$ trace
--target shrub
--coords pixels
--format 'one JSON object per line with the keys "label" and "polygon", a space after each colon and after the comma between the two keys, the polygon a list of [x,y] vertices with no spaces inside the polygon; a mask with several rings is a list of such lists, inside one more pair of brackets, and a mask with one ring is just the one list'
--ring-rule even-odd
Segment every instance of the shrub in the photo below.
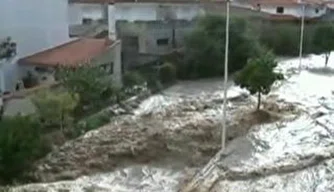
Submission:
{"label": "shrub", "polygon": [[28,170],[31,166],[33,161],[41,157],[47,153],[49,149],[45,142],[44,143],[41,137],[41,128],[39,123],[30,117],[16,116],[18,117],[4,118],[0,123],[0,176],[2,180],[7,182],[11,182],[17,177],[21,176],[24,171]]}
{"label": "shrub", "polygon": [[43,121],[44,125],[49,126],[57,126],[62,130],[72,124],[73,121],[72,114],[78,103],[79,102],[79,98],[77,94],[71,94],[67,92],[52,91],[41,91],[32,97],[32,100],[36,107],[39,118]]}
{"label": "shrub", "polygon": [[30,88],[38,85],[38,78],[30,72],[28,72],[27,76],[22,79],[23,83],[25,88]]}
{"label": "shrub", "polygon": [[88,117],[78,122],[74,129],[72,131],[68,132],[70,137],[76,137],[85,133],[91,130],[93,130],[98,128],[109,123],[112,115],[108,112],[104,111],[105,112],[101,112]]}
{"label": "shrub", "polygon": [[165,63],[159,67],[159,78],[161,83],[163,84],[167,84],[175,82],[176,80],[177,73],[176,68],[173,64],[169,63]]}
{"label": "shrub", "polygon": [[126,87],[131,88],[136,85],[143,85],[145,82],[145,78],[137,71],[127,71],[123,76],[123,85]]}
{"label": "shrub", "polygon": [[58,69],[57,73],[57,77],[62,85],[67,89],[70,93],[79,95],[81,107],[87,106],[90,107],[94,107],[103,105],[103,103],[113,97],[115,92],[115,87],[109,73],[93,65],[87,64],[88,65],[83,65],[75,69],[63,68]]}

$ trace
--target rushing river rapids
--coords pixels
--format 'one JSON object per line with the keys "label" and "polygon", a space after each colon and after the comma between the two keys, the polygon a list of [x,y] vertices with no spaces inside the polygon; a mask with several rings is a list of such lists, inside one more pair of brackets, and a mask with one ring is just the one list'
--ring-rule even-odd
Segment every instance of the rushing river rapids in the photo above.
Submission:
{"label": "rushing river rapids", "polygon": [[[298,73],[298,60],[292,59],[281,61],[278,69],[286,75],[287,79],[276,85],[274,90],[267,99],[274,98],[278,102],[287,102],[292,103],[303,112],[297,114],[282,114],[283,118],[279,121],[252,127],[248,134],[240,137],[230,142],[226,150],[219,153],[187,182],[180,182],[189,176],[184,167],[174,166],[172,162],[166,164],[172,166],[150,165],[135,165],[117,169],[109,173],[99,174],[92,176],[84,176],[72,181],[62,181],[51,183],[34,184],[17,187],[12,191],[72,191],[153,192],[245,192],[255,191],[266,192],[327,192],[334,191],[334,74],[328,70],[316,69],[323,66],[324,60],[321,56],[311,56],[304,59],[302,71]],[[138,109],[134,112],[135,116],[146,114],[151,114],[150,118],[161,119],[157,127],[164,129],[176,130],[185,128],[184,124],[191,122],[198,127],[201,123],[194,123],[204,119],[219,123],[221,116],[221,102],[217,101],[222,99],[222,85],[219,81],[198,83],[188,82],[187,86],[177,85],[166,91],[164,95],[153,96],[142,103]],[[232,99],[244,91],[232,86],[229,91],[229,95]],[[230,118],[240,106],[244,107],[245,105],[236,106],[230,101],[229,109]],[[180,103],[191,102],[205,103],[205,106],[198,104],[187,105],[186,109]],[[189,113],[195,105],[205,109]],[[57,156],[67,163],[64,156]],[[217,134],[217,142],[219,146],[219,134]],[[178,109],[183,107],[182,114]],[[89,133],[87,138],[94,133]],[[248,103],[252,107],[254,103]],[[330,63],[329,67],[334,67]],[[186,141],[191,143],[191,139]]]}

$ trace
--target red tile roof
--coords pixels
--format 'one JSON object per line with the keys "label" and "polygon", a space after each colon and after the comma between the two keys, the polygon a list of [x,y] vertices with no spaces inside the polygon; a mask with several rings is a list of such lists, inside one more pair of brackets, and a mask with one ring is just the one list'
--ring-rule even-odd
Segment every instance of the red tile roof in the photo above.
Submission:
{"label": "red tile roof", "polygon": [[82,39],[75,40],[47,50],[43,51],[27,57],[23,58],[19,60],[19,64],[38,65],[52,66],[63,65],[74,67],[83,63],[87,63],[92,59],[98,56],[107,50],[111,46],[113,42],[111,40],[107,39],[82,38]]}

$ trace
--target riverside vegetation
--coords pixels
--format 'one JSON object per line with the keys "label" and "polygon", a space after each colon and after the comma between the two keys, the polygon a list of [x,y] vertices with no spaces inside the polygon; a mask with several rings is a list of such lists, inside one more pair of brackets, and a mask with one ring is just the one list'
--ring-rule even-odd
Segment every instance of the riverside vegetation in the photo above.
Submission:
{"label": "riverside vegetation", "polygon": [[[99,68],[95,68],[90,65],[84,65],[75,70],[71,70],[63,68],[58,71],[57,76],[61,88],[36,94],[32,99],[37,107],[37,114],[27,117],[4,117],[0,122],[0,182],[8,184],[18,181],[28,181],[24,174],[31,168],[33,162],[47,154],[51,149],[51,144],[44,138],[51,132],[60,132],[68,139],[73,139],[88,131],[108,123],[111,119],[110,114],[98,113],[103,107],[117,103],[137,93],[133,87],[146,84],[152,91],[161,90],[166,85],[172,84],[178,79],[192,79],[222,76],[225,47],[225,18],[218,16],[210,15],[199,19],[197,27],[187,36],[184,52],[176,53],[163,57],[163,64],[157,67],[150,67],[133,71],[126,71],[123,77],[124,83],[123,89],[114,85],[107,74]],[[291,23],[272,24],[264,23],[262,27],[254,25],[242,18],[232,18],[230,26],[230,39],[229,69],[230,74],[236,73],[235,83],[246,88],[252,93],[267,94],[270,90],[271,85],[277,80],[282,79],[282,75],[273,72],[275,65],[275,58],[273,54],[294,56],[298,53],[299,39],[299,25]],[[332,24],[322,23],[307,26],[305,36],[305,53],[311,53],[330,52],[334,47],[332,36],[323,37],[334,29]],[[265,50],[263,53],[263,47],[272,50],[272,52]],[[263,72],[268,75],[257,75]],[[325,41],[328,37],[332,41]],[[84,121],[84,125],[78,123]]]}

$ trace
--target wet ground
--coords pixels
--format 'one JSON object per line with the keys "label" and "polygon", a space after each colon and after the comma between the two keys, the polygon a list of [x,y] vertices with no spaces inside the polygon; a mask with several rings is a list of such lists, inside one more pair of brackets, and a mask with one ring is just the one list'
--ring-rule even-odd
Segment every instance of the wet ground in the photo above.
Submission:
{"label": "wet ground", "polygon": [[298,60],[281,61],[278,69],[285,73],[288,78],[283,82],[277,84],[271,94],[264,101],[264,108],[268,111],[263,114],[253,113],[256,98],[246,96],[245,91],[231,85],[229,90],[228,117],[228,148],[223,152],[218,153],[209,163],[209,159],[219,152],[223,94],[222,89],[222,80],[218,79],[193,82],[182,82],[167,90],[162,94],[153,96],[142,102],[132,115],[123,116],[116,119],[109,125],[88,133],[82,138],[69,142],[40,161],[34,174],[40,180],[45,182],[79,178],[71,181],[28,185],[14,189],[17,191],[56,191],[60,190],[81,191],[101,191],[124,192],[136,191],[149,192],[177,192],[180,188],[184,191],[206,191],[210,192],[245,191],[289,191],[293,192],[316,191],[330,191],[334,188],[330,182],[333,176],[332,155],[334,151],[333,93],[334,77],[329,73],[324,74],[322,70],[313,70],[317,67],[323,67],[323,58],[313,56],[304,60],[302,73],[298,73]]}

